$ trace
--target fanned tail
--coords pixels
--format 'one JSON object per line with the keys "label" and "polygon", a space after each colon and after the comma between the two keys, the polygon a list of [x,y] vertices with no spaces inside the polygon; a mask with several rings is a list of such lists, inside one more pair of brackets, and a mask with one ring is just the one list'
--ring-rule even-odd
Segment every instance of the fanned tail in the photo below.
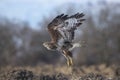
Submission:
{"label": "fanned tail", "polygon": [[[73,46],[68,50],[72,51],[74,48],[83,47],[85,42],[84,41],[82,42],[81,41],[73,43]],[[82,46],[82,44],[83,44],[83,45]]]}

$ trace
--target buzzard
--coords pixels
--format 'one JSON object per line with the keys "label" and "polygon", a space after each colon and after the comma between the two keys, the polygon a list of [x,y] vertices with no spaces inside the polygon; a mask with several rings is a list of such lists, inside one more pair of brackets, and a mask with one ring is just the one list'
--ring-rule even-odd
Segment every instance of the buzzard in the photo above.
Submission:
{"label": "buzzard", "polygon": [[52,51],[56,50],[59,51],[64,55],[67,60],[67,64],[68,66],[72,66],[73,64],[72,54],[71,49],[72,51],[75,47],[79,47],[81,46],[80,43],[77,43],[73,42],[75,34],[75,30],[77,30],[77,29],[82,23],[85,19],[83,19],[84,14],[82,13],[77,13],[75,14],[70,16],[63,14],[59,15],[52,20],[53,21],[49,23],[47,29],[48,27],[48,31],[51,37],[51,41],[49,42],[44,42],[43,45],[45,47],[49,50],[54,50]]}

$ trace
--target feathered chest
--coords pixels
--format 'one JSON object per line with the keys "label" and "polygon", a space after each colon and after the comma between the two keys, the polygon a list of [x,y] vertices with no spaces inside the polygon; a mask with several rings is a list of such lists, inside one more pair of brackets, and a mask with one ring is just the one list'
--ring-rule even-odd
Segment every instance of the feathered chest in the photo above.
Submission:
{"label": "feathered chest", "polygon": [[68,49],[72,47],[72,42],[70,42],[66,40],[65,40],[62,38],[58,40],[57,44],[57,48],[58,50],[61,49]]}

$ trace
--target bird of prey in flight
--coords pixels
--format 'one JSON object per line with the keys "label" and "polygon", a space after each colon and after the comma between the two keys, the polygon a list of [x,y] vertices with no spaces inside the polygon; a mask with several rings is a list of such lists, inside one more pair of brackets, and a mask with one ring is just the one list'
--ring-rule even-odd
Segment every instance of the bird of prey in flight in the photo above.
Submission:
{"label": "bird of prey in flight", "polygon": [[51,37],[51,41],[49,42],[44,42],[43,45],[45,47],[49,50],[54,50],[52,51],[56,50],[59,51],[64,55],[67,60],[67,64],[68,66],[72,66],[73,64],[72,54],[71,49],[72,51],[75,47],[79,47],[81,46],[80,43],[76,42],[74,42],[75,33],[75,29],[76,31],[79,26],[80,28],[80,26],[85,19],[83,19],[84,14],[82,13],[77,13],[75,14],[70,16],[63,14],[59,15],[52,20],[53,21],[49,23],[47,29],[48,27],[48,31]]}

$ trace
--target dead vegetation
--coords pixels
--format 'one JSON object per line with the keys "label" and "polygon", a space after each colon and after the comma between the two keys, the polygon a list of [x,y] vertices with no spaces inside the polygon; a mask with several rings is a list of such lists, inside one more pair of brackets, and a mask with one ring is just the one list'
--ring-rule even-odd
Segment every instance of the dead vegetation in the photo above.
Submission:
{"label": "dead vegetation", "polygon": [[114,65],[107,67],[106,65],[102,64],[103,65],[99,65],[87,66],[75,67],[72,69],[69,68],[64,66],[54,66],[48,65],[49,66],[44,66],[28,67],[30,66],[26,67],[10,67],[12,66],[5,67],[0,69],[0,80],[120,80],[120,68]]}
{"label": "dead vegetation", "polygon": [[[74,55],[74,61],[77,66],[72,69],[72,72],[71,69],[65,66],[59,66],[65,64],[64,60],[58,52],[49,51],[45,48],[42,46],[43,42],[47,41],[50,39],[49,35],[46,31],[47,26],[51,20],[55,15],[50,13],[48,17],[43,17],[43,19],[40,25],[40,29],[36,30],[32,29],[29,23],[22,21],[24,22],[15,22],[11,20],[6,17],[2,18],[2,15],[0,15],[0,80],[120,80],[120,66],[119,68],[120,62],[120,17],[119,12],[117,9],[119,9],[120,5],[108,4],[106,6],[99,11],[99,15],[97,16],[91,14],[90,6],[85,13],[86,15],[86,21],[81,27],[78,32],[79,34],[83,33],[81,34],[83,35],[77,35],[76,41],[78,40],[85,41],[85,47],[82,47],[77,50],[73,51]],[[75,12],[70,9],[74,6],[72,5],[68,11],[67,13],[73,13]],[[95,20],[99,21],[97,22],[97,24]],[[54,65],[58,63],[59,65]],[[116,11],[112,11],[115,10],[116,9]],[[61,11],[59,10],[61,14]],[[51,65],[48,64],[53,64]]]}

